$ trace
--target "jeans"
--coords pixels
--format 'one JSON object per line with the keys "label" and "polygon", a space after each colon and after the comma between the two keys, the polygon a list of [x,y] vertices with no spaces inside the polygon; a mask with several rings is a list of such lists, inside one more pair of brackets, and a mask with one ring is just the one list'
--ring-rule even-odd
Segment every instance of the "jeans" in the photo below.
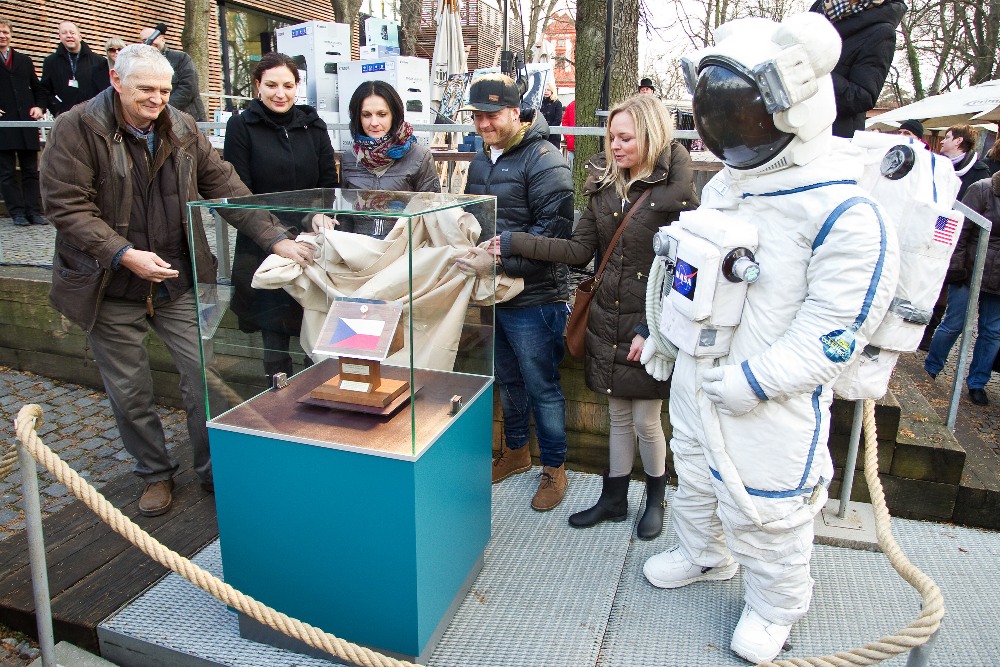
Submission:
{"label": "jeans", "polygon": [[528,443],[529,417],[534,416],[536,433],[542,466],[558,467],[564,463],[566,454],[565,401],[560,382],[559,368],[565,352],[563,337],[568,314],[566,303],[558,302],[535,306],[504,308],[497,308],[495,312],[496,333],[495,340],[495,374],[500,393],[504,422],[504,434],[508,449],[519,449]]}
{"label": "jeans", "polygon": [[[968,377],[966,381],[969,389],[983,389],[989,380],[994,361],[1000,348],[1000,295],[980,293],[978,308],[978,330]],[[964,325],[970,290],[967,285],[953,284],[948,287],[947,310],[931,341],[929,353],[925,361],[925,370],[935,376],[941,371],[953,345],[961,333]]]}

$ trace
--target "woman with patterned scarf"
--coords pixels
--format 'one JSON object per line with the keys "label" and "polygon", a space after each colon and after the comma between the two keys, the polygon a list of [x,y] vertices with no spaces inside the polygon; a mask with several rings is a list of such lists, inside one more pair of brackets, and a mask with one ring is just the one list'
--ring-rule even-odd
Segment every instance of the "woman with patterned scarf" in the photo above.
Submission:
{"label": "woman with patterned scarf", "polygon": [[874,108],[884,85],[895,52],[896,32],[907,6],[901,0],[816,0],[810,11],[822,14],[830,20],[842,39],[841,55],[832,73],[838,115],[833,125],[833,135],[851,139],[856,131],[864,129],[866,113]]}
{"label": "woman with patterned scarf", "polygon": [[[341,169],[342,188],[349,189],[422,192],[440,192],[440,181],[431,152],[414,138],[412,126],[404,120],[403,102],[393,87],[382,81],[369,81],[361,84],[354,93],[349,104],[349,125],[353,140],[353,150],[343,155]],[[339,216],[338,229],[383,238],[392,228],[395,220],[378,217]]]}

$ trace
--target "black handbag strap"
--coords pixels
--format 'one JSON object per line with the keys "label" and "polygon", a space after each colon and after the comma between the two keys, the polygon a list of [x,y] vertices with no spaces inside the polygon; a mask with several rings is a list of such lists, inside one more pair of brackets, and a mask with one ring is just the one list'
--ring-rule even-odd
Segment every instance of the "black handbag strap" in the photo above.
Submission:
{"label": "black handbag strap", "polygon": [[641,205],[650,194],[652,188],[647,188],[632,205],[620,224],[617,229],[611,241],[599,267],[594,276],[594,288],[598,285],[602,274],[627,224]]}

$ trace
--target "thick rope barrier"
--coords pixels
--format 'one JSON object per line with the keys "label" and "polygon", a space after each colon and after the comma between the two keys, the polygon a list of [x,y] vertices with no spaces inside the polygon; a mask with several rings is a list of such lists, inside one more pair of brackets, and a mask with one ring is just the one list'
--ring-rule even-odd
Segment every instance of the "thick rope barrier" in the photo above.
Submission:
{"label": "thick rope barrier", "polygon": [[878,476],[877,443],[874,400],[864,400],[863,422],[865,437],[864,462],[864,474],[868,486],[875,518],[878,543],[891,565],[904,580],[920,593],[922,600],[922,610],[910,624],[893,635],[885,636],[862,647],[814,658],[795,658],[765,663],[759,667],[855,667],[875,664],[909,651],[928,642],[939,627],[944,614],[944,601],[940,589],[934,581],[910,562],[892,535],[889,512],[886,504],[884,492]]}
{"label": "thick rope barrier", "polygon": [[[41,406],[30,404],[21,408],[15,421],[15,426],[18,438],[35,460],[51,472],[59,481],[115,531],[156,561],[212,595],[221,602],[274,629],[340,659],[365,667],[422,667],[413,663],[395,659],[346,641],[273,609],[239,591],[179,554],[164,546],[124,515],[101,494],[64,462],[37,437],[36,428],[41,422],[43,414]],[[0,481],[10,472],[16,459],[16,450],[9,450],[15,453],[13,459],[8,462],[10,451],[0,459]]]}
{"label": "thick rope barrier", "polygon": [[[315,627],[279,612],[242,593],[184,557],[165,547],[125,516],[62,460],[37,437],[36,428],[41,422],[42,410],[39,405],[30,404],[22,407],[15,422],[18,438],[37,462],[45,467],[69,490],[113,529],[150,557],[221,601],[271,628],[339,658],[366,667],[422,667],[405,661],[400,661],[338,638]],[[937,630],[944,615],[943,597],[937,584],[909,561],[892,535],[889,514],[878,473],[876,430],[874,400],[865,400],[863,422],[865,436],[864,471],[876,520],[876,533],[880,547],[897,573],[921,594],[923,605],[920,613],[906,628],[860,647],[820,657],[797,658],[761,663],[760,667],[858,667],[875,664],[924,645]],[[16,450],[11,449],[0,458],[0,481],[11,472],[17,460]]]}

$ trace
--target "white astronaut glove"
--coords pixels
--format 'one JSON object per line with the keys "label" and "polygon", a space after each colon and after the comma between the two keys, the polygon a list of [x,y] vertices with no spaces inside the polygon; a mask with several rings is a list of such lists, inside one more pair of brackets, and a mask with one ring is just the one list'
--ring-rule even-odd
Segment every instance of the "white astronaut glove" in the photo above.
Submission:
{"label": "white astronaut glove", "polygon": [[708,369],[703,374],[702,388],[708,398],[716,405],[719,412],[731,416],[739,416],[747,413],[754,409],[760,401],[747,380],[742,369],[739,365],[727,365]]}
{"label": "white astronaut glove", "polygon": [[645,339],[640,357],[640,361],[644,366],[647,373],[657,381],[666,381],[672,373],[676,351],[674,349],[672,357],[666,351],[661,351],[651,335]]}

